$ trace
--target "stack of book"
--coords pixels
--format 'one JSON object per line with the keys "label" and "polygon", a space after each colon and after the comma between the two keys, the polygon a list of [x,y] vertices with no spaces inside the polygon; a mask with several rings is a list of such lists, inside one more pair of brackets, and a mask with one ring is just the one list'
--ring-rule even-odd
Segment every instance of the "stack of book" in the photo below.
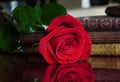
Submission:
{"label": "stack of book", "polygon": [[94,69],[95,68],[109,68],[118,69],[116,68],[120,69],[120,57],[119,59],[120,55],[120,19],[119,17],[115,17],[104,15],[106,16],[96,16],[84,17],[80,17],[78,18],[82,23],[84,25],[85,29],[88,33],[92,41],[92,47],[91,56],[89,60],[91,63]]}
{"label": "stack of book", "polygon": [[[85,29],[88,33],[92,41],[92,48],[91,55],[89,59],[89,62],[92,64],[93,68],[107,68],[120,69],[120,57],[119,59],[120,55],[120,18],[116,17],[112,17],[105,15],[107,16],[96,16],[84,17],[80,17],[76,19],[80,20],[83,25],[84,25]],[[28,34],[27,36],[27,34],[20,37],[22,47],[23,47],[21,51],[28,53],[26,54],[30,53],[39,54],[37,53],[36,52],[37,49],[36,49],[35,45],[32,44],[37,43],[38,43],[41,38],[45,36],[44,35],[43,33],[36,33],[32,34]],[[33,45],[34,46],[29,46],[29,45]]]}

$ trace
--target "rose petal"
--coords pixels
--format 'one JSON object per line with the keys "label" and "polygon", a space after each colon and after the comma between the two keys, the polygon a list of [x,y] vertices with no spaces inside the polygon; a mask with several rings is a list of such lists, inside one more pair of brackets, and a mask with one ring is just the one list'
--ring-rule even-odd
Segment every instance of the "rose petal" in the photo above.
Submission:
{"label": "rose petal", "polygon": [[[77,35],[75,35],[77,39],[78,39],[76,43],[77,47],[75,48],[74,46],[75,53],[71,53],[71,55],[66,54],[59,50],[61,49],[58,48],[63,48],[60,46],[64,43],[59,44],[56,49],[56,53],[57,59],[58,62],[63,64],[64,63],[73,63],[80,59],[83,59],[81,58],[80,58],[82,54],[83,49],[85,45],[86,40],[85,42],[86,39],[84,38],[86,38],[84,34],[81,33],[81,30],[80,33],[74,33]],[[88,54],[85,54],[86,57]],[[75,29],[74,31],[76,32]],[[72,31],[72,30],[71,29],[71,31]]]}
{"label": "rose petal", "polygon": [[[47,35],[42,39],[40,41],[39,46],[41,47],[38,47],[38,50],[44,58],[48,63],[52,64],[56,63],[56,61],[54,57],[51,56],[53,55],[50,55],[54,53],[52,51],[54,50],[51,50],[52,53],[50,53],[50,51],[49,50],[51,48],[49,44],[49,42],[49,40],[53,37],[50,35],[54,35],[56,32],[60,31],[58,30],[62,28],[59,28],[61,27],[57,28],[52,32],[48,35]],[[48,44],[49,45],[49,49],[48,48]]]}
{"label": "rose petal", "polygon": [[77,20],[71,16],[69,15],[65,15],[57,17],[52,21],[51,22],[48,29],[47,28],[47,32],[49,32],[56,28],[56,27],[63,26],[73,27],[74,26],[79,26],[80,28],[84,28],[83,27],[79,20]]}

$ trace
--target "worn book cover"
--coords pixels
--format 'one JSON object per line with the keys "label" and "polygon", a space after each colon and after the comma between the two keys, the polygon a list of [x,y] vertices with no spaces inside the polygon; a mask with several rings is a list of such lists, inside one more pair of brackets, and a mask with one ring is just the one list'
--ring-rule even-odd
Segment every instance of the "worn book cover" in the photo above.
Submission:
{"label": "worn book cover", "polygon": [[92,16],[80,17],[76,18],[81,21],[87,31],[120,31],[120,18],[119,17],[115,17],[105,16],[107,15],[103,16],[102,15],[100,16]]}
{"label": "worn book cover", "polygon": [[91,56],[89,59],[89,61],[91,64],[93,68],[101,68],[104,69],[102,68],[111,69],[120,69],[120,58],[118,55],[117,57],[113,56]]}
{"label": "worn book cover", "polygon": [[116,44],[112,43],[114,44],[92,44],[92,48],[91,55],[103,55],[112,56],[110,55],[115,56],[120,56],[120,44]]}

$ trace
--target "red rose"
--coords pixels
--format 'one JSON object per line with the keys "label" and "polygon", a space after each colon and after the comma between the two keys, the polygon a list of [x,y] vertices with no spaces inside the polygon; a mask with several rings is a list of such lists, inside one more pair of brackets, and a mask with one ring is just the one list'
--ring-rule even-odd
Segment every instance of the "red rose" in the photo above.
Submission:
{"label": "red rose", "polygon": [[79,21],[75,18],[69,15],[63,15],[65,16],[60,16],[55,18],[50,24],[47,30],[46,31],[46,36],[42,39],[40,40],[38,50],[44,58],[49,64],[53,64],[57,63],[64,64],[73,63],[80,59],[88,59],[90,54],[91,48],[91,41],[88,35],[84,29],[84,28],[80,22],[81,21]]}
{"label": "red rose", "polygon": [[41,82],[94,82],[94,80],[93,69],[92,69],[90,64],[87,62],[77,62],[77,63],[65,65],[55,65],[57,64],[53,65],[49,65],[46,70]]}

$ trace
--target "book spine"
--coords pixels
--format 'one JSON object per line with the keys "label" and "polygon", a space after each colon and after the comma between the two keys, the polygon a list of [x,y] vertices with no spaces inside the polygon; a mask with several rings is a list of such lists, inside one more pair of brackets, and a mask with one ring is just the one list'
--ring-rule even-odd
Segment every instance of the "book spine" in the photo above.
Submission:
{"label": "book spine", "polygon": [[118,32],[88,32],[89,35],[92,41],[92,43],[120,43],[120,38],[119,34],[120,36],[120,31]]}
{"label": "book spine", "polygon": [[120,69],[120,65],[119,61],[120,63],[120,58],[118,57],[95,57],[91,56],[88,61],[90,62],[93,68],[103,68],[116,69]]}
{"label": "book spine", "polygon": [[120,56],[120,44],[92,44],[92,48],[91,55],[109,55]]}
{"label": "book spine", "polygon": [[78,19],[80,20],[87,31],[94,31],[92,30],[99,31],[109,31],[107,30],[112,31],[120,31],[120,18],[110,18],[112,19],[108,18],[110,19],[106,18],[102,18],[100,19]]}

